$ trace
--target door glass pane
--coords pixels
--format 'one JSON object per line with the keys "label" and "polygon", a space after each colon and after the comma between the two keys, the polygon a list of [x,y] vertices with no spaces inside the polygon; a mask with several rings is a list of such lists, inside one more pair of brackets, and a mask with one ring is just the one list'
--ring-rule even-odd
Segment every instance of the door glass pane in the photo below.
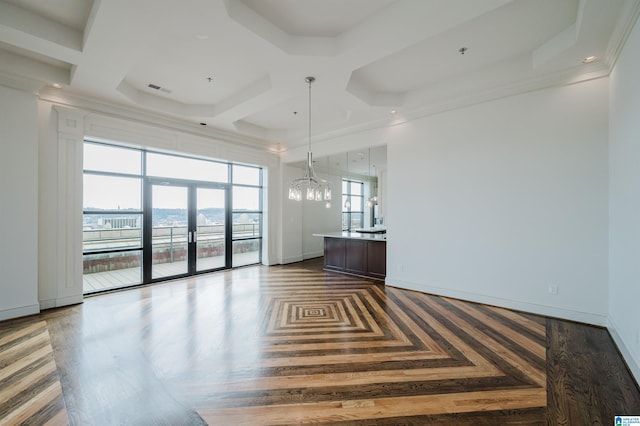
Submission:
{"label": "door glass pane", "polygon": [[153,185],[152,190],[152,278],[154,279],[188,273],[188,227],[188,188],[184,187]]}
{"label": "door glass pane", "polygon": [[182,179],[203,181],[210,182],[228,182],[228,164],[211,161],[153,153],[147,153],[147,176],[153,176]]}
{"label": "door glass pane", "polygon": [[85,174],[83,180],[83,210],[97,211],[102,210],[119,210],[123,211],[130,210],[141,211],[142,179],[138,178],[108,176]]}
{"label": "door glass pane", "polygon": [[197,188],[197,230],[196,251],[197,255],[196,264],[196,270],[200,271],[225,267],[225,190],[221,189]]}

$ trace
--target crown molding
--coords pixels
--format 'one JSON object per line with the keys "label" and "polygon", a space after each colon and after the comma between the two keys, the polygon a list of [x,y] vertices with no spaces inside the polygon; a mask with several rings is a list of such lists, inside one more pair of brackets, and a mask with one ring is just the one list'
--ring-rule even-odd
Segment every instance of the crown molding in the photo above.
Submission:
{"label": "crown molding", "polygon": [[69,92],[59,89],[44,87],[39,92],[39,99],[53,104],[70,108],[81,109],[85,111],[157,127],[221,141],[265,152],[271,154],[277,154],[278,150],[273,147],[271,141],[250,137],[209,126],[205,127],[196,123],[146,111],[141,109],[124,106]]}
{"label": "crown molding", "polygon": [[625,7],[618,21],[609,41],[605,55],[606,62],[609,64],[609,72],[612,71],[625,45],[627,40],[635,25],[640,15],[640,0],[631,0]]}
{"label": "crown molding", "polygon": [[[581,64],[575,67],[524,81],[498,86],[483,90],[479,90],[441,102],[428,105],[405,112],[396,116],[377,120],[314,135],[314,146],[318,146],[333,139],[372,130],[392,127],[403,124],[422,118],[441,113],[474,105],[544,89],[567,86],[609,76],[610,68],[603,60],[592,64],[585,65]],[[296,143],[289,143],[287,147],[283,152],[290,157],[293,162],[298,158],[302,148],[306,146],[301,140]]]}
{"label": "crown molding", "polygon": [[5,73],[0,70],[0,85],[37,95],[39,91],[42,87],[44,83],[42,81],[28,77],[13,74]]}

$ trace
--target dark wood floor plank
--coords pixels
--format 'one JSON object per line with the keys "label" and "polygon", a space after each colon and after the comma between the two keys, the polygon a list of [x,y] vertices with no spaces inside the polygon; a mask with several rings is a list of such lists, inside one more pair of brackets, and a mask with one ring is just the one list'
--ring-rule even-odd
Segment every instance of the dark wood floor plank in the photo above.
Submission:
{"label": "dark wood floor plank", "polygon": [[599,424],[612,424],[616,415],[640,415],[640,390],[630,375],[613,342],[605,329],[554,319],[548,319],[547,324],[548,345],[547,366],[548,396],[548,416],[550,425]]}

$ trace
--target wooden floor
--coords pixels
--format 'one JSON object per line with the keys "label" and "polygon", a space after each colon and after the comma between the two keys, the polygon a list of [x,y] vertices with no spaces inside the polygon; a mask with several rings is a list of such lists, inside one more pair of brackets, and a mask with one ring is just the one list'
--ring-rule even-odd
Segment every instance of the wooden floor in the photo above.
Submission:
{"label": "wooden floor", "polygon": [[[321,271],[321,263],[316,260],[286,266],[245,268],[89,298],[81,305],[48,311],[37,316],[0,323],[0,424],[13,424],[24,418],[28,424],[57,423],[77,425],[180,425],[291,424],[309,423],[371,425],[484,425],[507,424],[530,425],[575,425],[612,424],[615,415],[640,415],[640,393],[605,329],[387,287],[370,281]],[[29,353],[34,359],[13,365]],[[36,343],[32,350],[17,347]]]}

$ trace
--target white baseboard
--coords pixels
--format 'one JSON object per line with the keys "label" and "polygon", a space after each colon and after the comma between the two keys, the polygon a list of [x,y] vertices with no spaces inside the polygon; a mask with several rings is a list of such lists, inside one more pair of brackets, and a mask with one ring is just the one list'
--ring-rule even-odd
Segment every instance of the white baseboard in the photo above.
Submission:
{"label": "white baseboard", "polygon": [[312,259],[325,256],[323,251],[318,252],[304,253],[304,254],[300,256],[296,256],[285,258],[282,259],[282,264],[287,264],[299,262],[310,259]]}
{"label": "white baseboard", "polygon": [[447,297],[511,309],[541,315],[606,327],[607,323],[607,316],[536,304],[513,300],[494,297],[467,292],[434,287],[418,283],[404,281],[387,276],[385,281],[385,285]]}
{"label": "white baseboard", "polygon": [[49,299],[40,301],[40,309],[43,310],[55,308],[65,306],[82,303],[83,301],[83,295],[77,295],[63,298]]}
{"label": "white baseboard", "polygon": [[4,310],[0,310],[0,321],[10,319],[37,314],[41,311],[38,304],[32,304],[34,305],[29,305],[17,308],[6,309]]}
{"label": "white baseboard", "polygon": [[611,336],[619,350],[633,376],[634,376],[636,383],[640,384],[640,366],[635,360],[631,352],[625,342],[619,334],[616,327],[614,323],[609,316],[608,321],[607,328]]}
{"label": "white baseboard", "polygon": [[286,264],[299,262],[304,260],[303,256],[292,256],[294,257],[283,258],[282,260],[282,264]]}
{"label": "white baseboard", "polygon": [[312,259],[325,256],[324,255],[324,251],[316,251],[318,252],[304,253],[303,256],[304,260]]}

